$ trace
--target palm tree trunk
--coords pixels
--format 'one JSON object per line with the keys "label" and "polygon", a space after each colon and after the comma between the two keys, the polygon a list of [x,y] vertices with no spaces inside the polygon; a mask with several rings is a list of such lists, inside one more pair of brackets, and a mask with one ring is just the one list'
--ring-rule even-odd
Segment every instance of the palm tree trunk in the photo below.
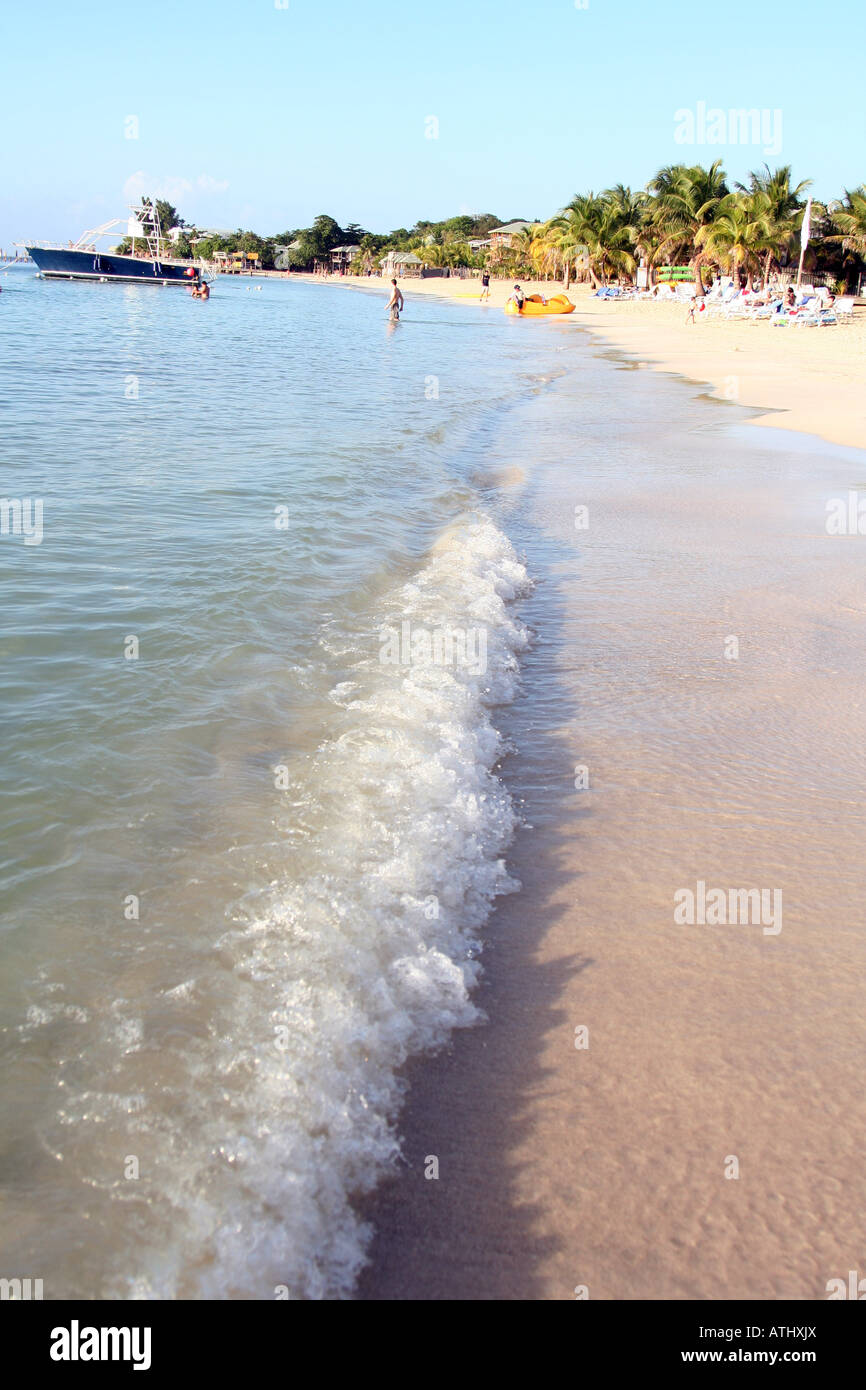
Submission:
{"label": "palm tree trunk", "polygon": [[763,289],[763,293],[766,294],[771,270],[773,255],[772,251],[768,251],[765,263],[764,272]]}

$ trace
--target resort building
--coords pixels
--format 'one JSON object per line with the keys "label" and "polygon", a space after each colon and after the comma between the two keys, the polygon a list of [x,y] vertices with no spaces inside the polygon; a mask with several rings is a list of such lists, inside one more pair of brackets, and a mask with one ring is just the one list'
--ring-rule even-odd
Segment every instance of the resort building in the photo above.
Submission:
{"label": "resort building", "polygon": [[511,249],[515,237],[529,228],[532,224],[525,221],[515,221],[492,230],[489,235],[489,243],[492,253],[495,254],[500,251]]}
{"label": "resort building", "polygon": [[414,277],[420,277],[423,263],[417,256],[410,252],[398,252],[390,251],[380,262],[382,269],[383,275],[395,278],[403,276]]}
{"label": "resort building", "polygon": [[346,270],[359,253],[360,245],[346,245],[332,248],[329,254],[331,272],[340,272]]}

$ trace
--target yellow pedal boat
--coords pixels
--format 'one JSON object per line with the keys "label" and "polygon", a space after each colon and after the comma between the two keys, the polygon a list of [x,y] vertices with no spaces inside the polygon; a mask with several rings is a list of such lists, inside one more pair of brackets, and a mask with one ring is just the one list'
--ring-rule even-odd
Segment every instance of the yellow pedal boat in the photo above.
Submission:
{"label": "yellow pedal boat", "polygon": [[504,311],[508,314],[524,316],[558,314],[567,314],[573,312],[576,307],[565,294],[559,294],[551,297],[545,303],[540,295],[532,295],[525,299],[522,312],[513,300],[509,300],[504,307]]}

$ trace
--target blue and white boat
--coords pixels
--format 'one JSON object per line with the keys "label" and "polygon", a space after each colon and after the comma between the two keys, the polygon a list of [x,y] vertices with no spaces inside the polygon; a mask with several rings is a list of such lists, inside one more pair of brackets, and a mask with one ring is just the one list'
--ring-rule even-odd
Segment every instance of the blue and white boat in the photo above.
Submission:
{"label": "blue and white boat", "polygon": [[[131,207],[129,220],[114,219],[82,234],[78,241],[64,246],[49,242],[21,242],[44,278],[151,284],[162,286],[174,284],[187,285],[214,278],[206,262],[183,260],[171,255],[170,247],[162,233],[154,204]],[[125,235],[132,240],[132,251],[123,254],[99,249],[98,241],[116,234],[116,229],[125,225]]]}

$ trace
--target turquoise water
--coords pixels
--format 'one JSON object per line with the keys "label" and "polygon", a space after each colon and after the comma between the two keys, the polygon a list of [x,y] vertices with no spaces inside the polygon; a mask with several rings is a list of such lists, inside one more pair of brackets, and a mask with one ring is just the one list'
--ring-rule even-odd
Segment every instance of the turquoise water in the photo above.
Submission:
{"label": "turquoise water", "polygon": [[[394,329],[378,294],[272,281],[220,281],[206,304],[177,290],[42,282],[28,270],[5,274],[0,306],[3,364],[2,497],[42,506],[40,543],[26,543],[10,521],[1,537],[3,760],[1,995],[5,1267],[45,1279],[46,1296],[254,1297],[338,1295],[350,1291],[368,1240],[350,1205],[393,1159],[400,1063],[472,1020],[479,933],[495,895],[513,889],[503,859],[516,822],[510,796],[498,777],[497,706],[512,699],[527,638],[514,605],[530,581],[501,524],[495,484],[483,471],[493,440],[508,439],[509,411],[541,389],[555,362],[555,337],[476,306],[412,301]],[[431,658],[442,631],[461,639]]]}

